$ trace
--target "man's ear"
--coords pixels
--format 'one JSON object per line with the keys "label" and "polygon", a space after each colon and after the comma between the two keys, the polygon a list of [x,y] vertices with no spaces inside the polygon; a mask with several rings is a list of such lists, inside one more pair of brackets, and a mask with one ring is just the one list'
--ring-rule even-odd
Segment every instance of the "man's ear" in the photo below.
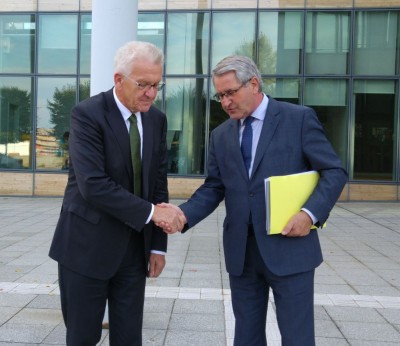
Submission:
{"label": "man's ear", "polygon": [[114,76],[114,82],[115,86],[120,87],[122,85],[123,81],[123,75],[118,73],[115,73]]}

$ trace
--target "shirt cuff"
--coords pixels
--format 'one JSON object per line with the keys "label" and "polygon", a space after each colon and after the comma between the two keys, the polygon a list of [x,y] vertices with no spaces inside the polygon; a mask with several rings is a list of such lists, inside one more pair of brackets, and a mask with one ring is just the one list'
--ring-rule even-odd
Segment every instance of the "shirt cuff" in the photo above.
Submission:
{"label": "shirt cuff", "polygon": [[148,218],[149,219],[147,219],[145,224],[147,224],[151,221],[154,211],[154,206],[155,205],[151,204],[151,209],[150,214]]}
{"label": "shirt cuff", "polygon": [[162,251],[156,250],[151,250],[150,252],[154,254],[164,255],[165,257],[166,254],[167,253]]}
{"label": "shirt cuff", "polygon": [[305,208],[300,209],[305,212],[309,215],[312,220],[312,224],[315,225],[318,221],[316,217],[307,209]]}

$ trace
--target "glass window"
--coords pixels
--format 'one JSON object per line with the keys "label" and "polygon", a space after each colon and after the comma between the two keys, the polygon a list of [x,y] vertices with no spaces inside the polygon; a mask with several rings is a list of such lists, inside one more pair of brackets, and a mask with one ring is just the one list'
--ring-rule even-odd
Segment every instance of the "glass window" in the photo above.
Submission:
{"label": "glass window", "polygon": [[394,175],[393,171],[394,163],[394,144],[394,128],[395,106],[395,82],[388,80],[356,80],[354,83],[353,98],[353,109],[355,121],[354,130],[354,158],[352,176],[353,179],[362,180],[394,180]]}
{"label": "glass window", "polygon": [[296,78],[284,78],[286,79],[281,78],[277,79],[273,78],[263,78],[263,90],[265,94],[270,96],[278,100],[284,101],[296,104],[300,104],[300,94],[301,96],[300,80]]}
{"label": "glass window", "polygon": [[348,70],[348,65],[350,29],[350,13],[346,12],[308,12],[306,19],[306,45],[305,70],[307,74],[347,74]]}
{"label": "glass window", "polygon": [[90,78],[80,78],[79,91],[79,98],[78,102],[80,102],[90,97]]}
{"label": "glass window", "polygon": [[255,32],[256,16],[255,12],[219,12],[213,14],[212,39],[212,68],[222,59],[227,56],[236,54],[247,56],[255,60],[255,53],[254,49],[255,45]]}
{"label": "glass window", "polygon": [[138,15],[138,25],[137,36],[138,40],[152,43],[164,51],[165,20],[163,14],[151,13],[152,14],[147,13],[143,13]]}
{"label": "glass window", "polygon": [[392,75],[396,73],[396,58],[399,27],[398,22],[398,12],[392,11],[380,11],[378,12],[360,11],[356,13],[356,18],[354,40],[354,74],[361,75]]}
{"label": "glass window", "polygon": [[0,169],[26,169],[32,167],[31,155],[32,151],[32,79],[28,77],[0,77]]}
{"label": "glass window", "polygon": [[168,127],[167,140],[169,161],[168,164],[168,172],[178,174],[204,174],[205,138],[206,100],[207,80],[202,78],[193,79],[195,78],[178,79],[168,78],[166,85],[166,112],[168,119]]}
{"label": "glass window", "polygon": [[35,35],[35,19],[34,15],[0,15],[0,72],[5,73],[32,73],[34,68],[34,57]]}
{"label": "glass window", "polygon": [[76,103],[76,78],[38,78],[38,85],[37,116],[36,144],[36,169],[60,170],[68,168],[68,144],[70,113],[72,108]]}
{"label": "glass window", "polygon": [[347,162],[348,134],[348,93],[348,81],[341,79],[306,79],[304,90],[304,104],[313,108],[316,112],[320,121],[323,125],[327,136],[337,154],[338,154],[345,168]]}
{"label": "glass window", "polygon": [[91,60],[91,34],[92,20],[91,22],[92,16],[90,15],[81,15],[80,34],[80,74],[90,74]]}
{"label": "glass window", "polygon": [[171,74],[207,74],[208,68],[209,34],[209,13],[201,13],[173,13],[169,14],[168,19],[167,49],[166,56],[166,73]]}
{"label": "glass window", "polygon": [[38,72],[43,73],[59,74],[62,73],[77,73],[77,57],[78,41],[77,37],[78,31],[78,15],[42,15],[39,17]]}
{"label": "glass window", "polygon": [[261,74],[300,74],[300,66],[302,46],[302,28],[303,16],[302,12],[261,12],[259,21],[258,54],[258,63]]}

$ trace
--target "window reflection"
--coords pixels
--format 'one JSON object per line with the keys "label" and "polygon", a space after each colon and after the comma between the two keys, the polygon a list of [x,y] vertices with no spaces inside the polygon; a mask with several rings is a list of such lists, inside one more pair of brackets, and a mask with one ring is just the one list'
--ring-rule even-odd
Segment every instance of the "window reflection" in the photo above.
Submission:
{"label": "window reflection", "polygon": [[138,15],[138,29],[137,36],[139,40],[152,43],[162,50],[164,49],[164,44],[165,24],[164,15],[155,13],[148,14],[144,13]]}
{"label": "window reflection", "polygon": [[287,78],[283,79],[281,78],[277,79],[273,78],[263,78],[263,92],[267,95],[269,95],[277,100],[289,102],[295,104],[300,104],[300,95],[301,91],[300,84],[300,80],[297,78]]}
{"label": "window reflection", "polygon": [[218,12],[213,15],[212,36],[213,36],[212,47],[212,68],[221,60],[227,56],[232,55],[243,55],[255,59],[255,53],[254,49],[255,45],[255,28],[256,16],[255,12]]}
{"label": "window reflection", "polygon": [[38,82],[38,92],[37,119],[36,142],[36,169],[68,169],[68,146],[70,111],[76,103],[76,78],[40,78]]}
{"label": "window reflection", "polygon": [[357,80],[354,84],[353,100],[355,119],[354,146],[354,158],[353,179],[368,180],[393,180],[394,148],[394,125],[395,103],[395,85],[394,81],[371,80]]}
{"label": "window reflection", "polygon": [[202,74],[207,73],[208,69],[209,35],[209,13],[171,13],[168,17],[168,28],[166,60],[166,73],[171,74]]}
{"label": "window reflection", "polygon": [[347,158],[347,145],[348,103],[347,96],[348,84],[347,80],[339,79],[306,79],[305,83],[304,98],[304,104],[311,107],[316,111],[317,115],[323,126],[327,136],[334,149],[341,160],[343,165],[346,166]]}
{"label": "window reflection", "polygon": [[78,102],[80,102],[90,97],[90,79],[88,78],[82,78],[80,79],[79,88],[79,98]]}
{"label": "window reflection", "polygon": [[311,74],[347,74],[348,70],[348,60],[350,40],[350,13],[346,12],[341,13],[331,12],[308,12],[306,24],[306,50],[305,63],[306,73]]}
{"label": "window reflection", "polygon": [[33,72],[33,62],[35,39],[35,19],[33,15],[0,15],[0,72],[7,73],[29,73]]}
{"label": "window reflection", "polygon": [[372,12],[364,11],[356,12],[355,35],[354,64],[354,73],[358,75],[392,75],[396,73],[396,65],[397,43],[399,39],[399,35],[398,12],[392,11]]}
{"label": "window reflection", "polygon": [[206,113],[205,108],[206,100],[207,80],[202,78],[192,79],[173,79],[171,78],[167,80],[166,89],[166,112],[168,119],[168,127],[167,140],[169,161],[168,164],[168,172],[178,174],[204,174],[205,115]]}
{"label": "window reflection", "polygon": [[31,167],[32,128],[32,82],[31,78],[25,77],[0,77],[0,169],[8,168],[9,169],[26,169]]}
{"label": "window reflection", "polygon": [[302,30],[303,14],[300,12],[260,12],[260,21],[258,43],[258,59],[260,72],[263,74],[300,74],[300,68],[302,45]]}
{"label": "window reflection", "polygon": [[91,60],[91,27],[92,29],[91,15],[81,15],[80,34],[80,74],[90,74]]}
{"label": "window reflection", "polygon": [[53,74],[66,73],[77,73],[77,58],[78,40],[77,36],[78,30],[78,15],[41,15],[39,18],[39,30],[38,67],[39,73],[49,73]]}

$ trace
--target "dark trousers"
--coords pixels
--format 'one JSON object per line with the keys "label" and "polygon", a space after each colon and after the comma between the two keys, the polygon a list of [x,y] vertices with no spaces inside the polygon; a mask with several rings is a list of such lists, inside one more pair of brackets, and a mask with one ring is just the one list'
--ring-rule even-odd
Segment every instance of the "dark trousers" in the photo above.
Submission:
{"label": "dark trousers", "polygon": [[108,280],[100,280],[84,276],[70,270],[63,265],[59,265],[59,282],[63,317],[67,330],[66,342],[68,346],[94,346],[101,340],[102,325],[107,299],[109,314],[109,332],[110,346],[142,346],[142,338],[143,311],[146,276],[143,240],[143,234],[138,234],[132,234],[126,254],[116,274]]}
{"label": "dark trousers", "polygon": [[263,262],[254,236],[249,236],[247,243],[244,272],[241,276],[230,276],[230,281],[233,311],[235,318],[235,327],[234,346],[267,346],[266,335],[266,320],[269,289],[272,288],[276,307],[278,325],[282,338],[282,346],[315,346],[314,321],[314,270],[289,276],[277,276],[270,272]]}

